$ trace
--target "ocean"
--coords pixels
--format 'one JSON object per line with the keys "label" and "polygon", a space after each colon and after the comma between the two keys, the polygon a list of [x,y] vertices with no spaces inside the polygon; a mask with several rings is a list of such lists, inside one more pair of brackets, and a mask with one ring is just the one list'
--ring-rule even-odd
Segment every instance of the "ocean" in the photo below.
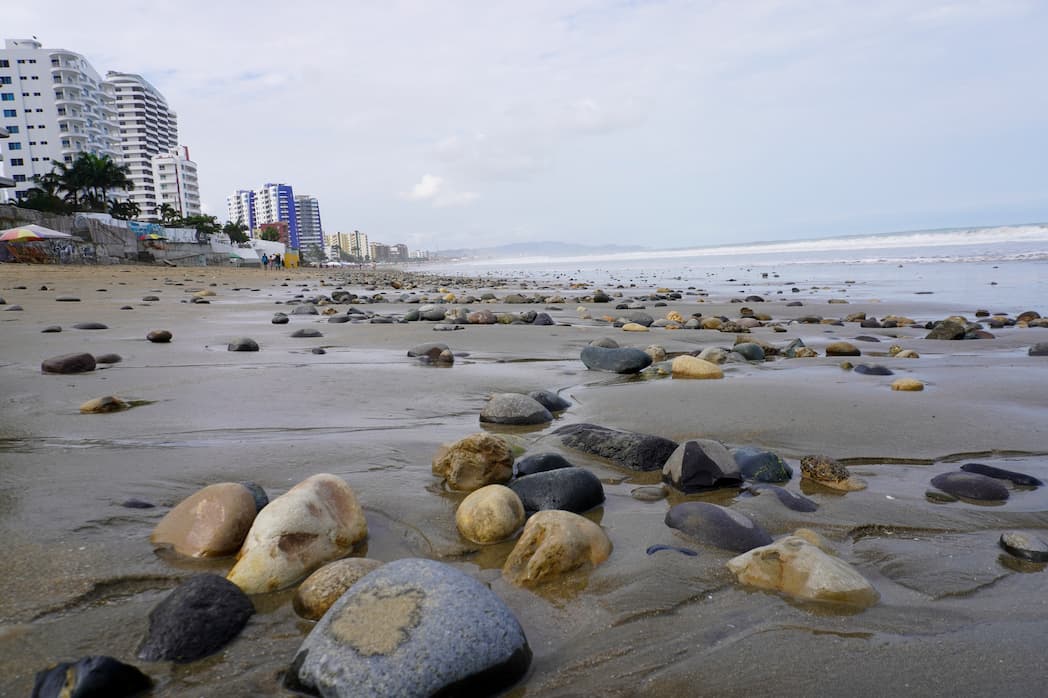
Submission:
{"label": "ocean", "polygon": [[794,287],[807,291],[815,287],[829,292],[846,290],[849,298],[886,301],[919,300],[956,307],[1015,313],[1048,306],[1048,223],[1004,226],[932,230],[790,241],[765,242],[566,257],[524,256],[509,258],[476,258],[426,264],[424,270],[482,277],[522,276],[548,282],[591,281],[604,286],[695,288],[711,293],[774,296],[791,293]]}

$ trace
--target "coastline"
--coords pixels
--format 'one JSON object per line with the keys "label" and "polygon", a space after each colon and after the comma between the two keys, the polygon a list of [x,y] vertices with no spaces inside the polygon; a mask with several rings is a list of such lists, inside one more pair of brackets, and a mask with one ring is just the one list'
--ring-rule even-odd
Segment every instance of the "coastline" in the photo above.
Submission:
{"label": "coastline", "polygon": [[[923,496],[931,477],[971,458],[1048,479],[1048,409],[1042,397],[1048,362],[1025,354],[1028,346],[1048,340],[1048,328],[1002,327],[991,340],[927,341],[925,329],[790,323],[805,314],[838,319],[855,312],[906,315],[924,324],[960,311],[929,298],[831,303],[841,289],[811,290],[750,304],[786,328],[754,327],[750,335],[778,346],[799,337],[822,354],[828,342],[872,335],[880,342],[862,342],[863,358],[925,382],[921,393],[892,392],[889,378],[857,375],[832,357],[729,364],[720,382],[631,377],[588,371],[578,359],[583,345],[604,335],[638,348],[659,343],[671,354],[734,344],[730,332],[654,329],[633,335],[598,320],[615,306],[577,301],[597,287],[572,288],[567,280],[421,276],[393,271],[24,267],[0,266],[0,386],[1,530],[10,548],[0,604],[0,667],[5,691],[25,695],[37,670],[86,654],[111,654],[131,663],[149,610],[182,576],[204,569],[225,572],[231,561],[193,562],[154,554],[148,533],[167,509],[205,484],[255,480],[273,497],[309,475],[327,471],[346,478],[365,507],[371,532],[365,553],[384,561],[416,555],[447,561],[490,585],[520,619],[536,655],[527,676],[508,695],[685,695],[755,695],[812,690],[820,694],[1037,692],[1040,678],[1017,667],[1018,659],[1039,650],[1048,614],[1039,610],[1044,571],[1014,571],[1000,562],[996,538],[1003,529],[1048,529],[1048,495],[1026,491],[1001,507],[932,503]],[[724,492],[687,498],[733,505],[778,536],[807,525],[825,535],[879,590],[882,602],[859,615],[830,612],[738,586],[723,565],[729,554],[702,546],[698,558],[644,552],[651,544],[689,545],[662,522],[668,502],[635,500],[632,489],[658,480],[571,452],[563,453],[601,477],[608,501],[586,516],[603,525],[615,548],[606,564],[533,591],[506,585],[497,572],[513,544],[479,547],[458,537],[453,518],[460,496],[443,491],[428,471],[437,447],[483,429],[476,419],[489,393],[555,389],[574,403],[548,430],[514,430],[511,437],[529,450],[557,450],[547,433],[561,424],[588,422],[682,440],[699,437],[774,449],[794,464],[807,453],[826,453],[855,467],[871,487],[845,496],[815,491],[820,511],[804,515],[778,507],[772,498]],[[148,664],[160,697],[220,685],[230,694],[284,695],[278,680],[310,625],[291,612],[288,591],[254,598],[258,612],[241,637],[215,657],[184,667]],[[325,316],[294,317],[288,326],[271,325],[270,315],[296,296],[328,295],[341,284],[356,294],[386,301],[351,305],[383,315],[402,315],[418,305],[395,300],[405,292],[435,298],[443,281],[455,295],[560,294],[563,304],[469,304],[499,313],[550,309],[555,326],[468,325],[458,332],[435,333],[430,322],[327,324]],[[737,289],[719,286],[706,297],[684,295],[645,312],[738,316]],[[117,352],[123,361],[85,375],[41,375],[40,360],[70,351]],[[415,344],[444,341],[460,356],[449,370],[420,364],[404,355]],[[80,415],[80,403],[107,393],[152,403],[114,415]],[[262,352],[228,353],[224,345],[240,335],[258,339]],[[146,343],[145,333],[163,327],[175,335],[169,346]],[[155,510],[129,510],[118,505],[131,496],[157,502]],[[892,342],[920,352],[917,360],[888,357]],[[290,338],[293,327],[319,328],[321,339]],[[216,292],[207,305],[187,302],[198,288]],[[71,330],[82,320],[105,323],[107,331]],[[629,298],[653,288],[604,288]],[[1016,315],[1029,307],[991,308]],[[797,476],[786,489],[804,492]],[[579,319],[580,304],[596,319]]]}

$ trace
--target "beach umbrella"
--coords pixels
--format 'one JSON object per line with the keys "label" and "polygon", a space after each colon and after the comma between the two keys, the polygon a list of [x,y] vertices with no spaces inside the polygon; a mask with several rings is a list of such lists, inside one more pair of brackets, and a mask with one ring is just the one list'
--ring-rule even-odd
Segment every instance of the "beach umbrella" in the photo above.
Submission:
{"label": "beach umbrella", "polygon": [[139,239],[160,240],[167,239],[162,236],[158,234],[154,233],[150,233],[139,236]]}
{"label": "beach umbrella", "polygon": [[20,241],[24,242],[37,241],[44,239],[65,239],[72,238],[72,235],[34,224],[31,224],[0,231],[0,241]]}

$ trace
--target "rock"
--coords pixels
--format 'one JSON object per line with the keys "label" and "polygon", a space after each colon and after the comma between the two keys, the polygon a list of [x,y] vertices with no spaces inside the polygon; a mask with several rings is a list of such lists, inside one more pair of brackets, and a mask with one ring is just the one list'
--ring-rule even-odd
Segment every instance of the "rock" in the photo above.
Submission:
{"label": "rock", "polygon": [[901,350],[894,354],[895,358],[908,359],[915,359],[920,357],[919,353],[914,350],[910,349],[904,349],[906,350]]}
{"label": "rock", "polygon": [[653,363],[657,363],[666,360],[667,356],[665,349],[659,345],[649,345],[644,351],[651,358]]}
{"label": "rock", "polygon": [[891,387],[892,391],[923,391],[925,385],[919,380],[911,378],[899,378],[892,382]]}
{"label": "rock", "polygon": [[44,328],[40,333],[58,333],[62,331],[62,327],[57,325],[53,325]]}
{"label": "rock", "polygon": [[963,339],[966,332],[966,328],[964,324],[950,320],[945,320],[936,324],[926,336],[925,339],[948,340],[956,340]]}
{"label": "rock", "polygon": [[496,324],[497,320],[496,316],[492,311],[485,309],[473,312],[468,314],[466,319],[468,323],[472,324],[489,325]]}
{"label": "rock", "polygon": [[893,371],[882,365],[874,364],[856,364],[853,372],[864,375],[885,376],[893,375]]}
{"label": "rock", "polygon": [[971,500],[986,502],[1003,502],[1009,498],[1009,491],[999,480],[981,474],[955,471],[939,474],[931,479],[931,485],[951,495]]}
{"label": "rock", "polygon": [[623,325],[621,329],[628,332],[649,332],[649,327],[638,323],[630,322]]}
{"label": "rock", "polygon": [[793,511],[804,512],[812,512],[817,510],[818,506],[815,502],[808,498],[803,496],[794,494],[778,486],[767,484],[753,484],[748,489],[752,494],[759,495],[764,492],[772,492],[782,504]]}
{"label": "rock", "polygon": [[324,355],[327,353],[325,348],[321,347],[315,347],[310,350],[311,354],[320,355]]}
{"label": "rock", "polygon": [[458,506],[455,517],[457,528],[464,537],[472,542],[482,544],[494,543],[509,538],[525,523],[525,509],[521,499],[515,491],[503,485],[493,484],[478,489],[469,494]]}
{"label": "rock", "polygon": [[153,330],[148,333],[146,337],[147,340],[153,343],[169,343],[172,339],[173,336],[171,332],[167,330]]}
{"label": "rock", "polygon": [[677,552],[689,557],[694,557],[698,556],[698,552],[689,548],[662,544],[655,544],[648,547],[645,551],[647,555],[651,555],[661,551],[670,551]]}
{"label": "rock", "polygon": [[251,601],[237,586],[215,574],[199,574],[191,577],[176,588],[149,613],[149,632],[138,650],[137,658],[148,661],[171,661],[179,663],[191,662],[217,652],[239,634],[254,611]]}
{"label": "rock", "polygon": [[276,313],[271,320],[271,324],[289,324],[289,318],[286,314],[280,313]]}
{"label": "rock", "polygon": [[661,470],[665,462],[677,447],[676,442],[659,436],[604,427],[586,423],[565,425],[553,431],[554,435],[558,436],[566,447],[608,459],[618,465],[632,470],[645,471]]}
{"label": "rock", "polygon": [[548,423],[553,420],[552,414],[541,403],[526,395],[515,393],[499,393],[492,395],[480,413],[480,422],[485,423],[512,425],[535,425]]}
{"label": "rock", "polygon": [[861,351],[851,343],[843,341],[831,342],[826,348],[825,351],[826,356],[861,356]]}
{"label": "rock", "polygon": [[854,491],[866,488],[866,483],[860,478],[851,475],[846,467],[830,457],[822,455],[808,455],[801,458],[800,464],[803,477],[828,487],[839,490],[848,491]]}
{"label": "rock", "polygon": [[510,482],[509,487],[519,498],[528,514],[544,510],[562,510],[577,513],[583,513],[603,503],[606,497],[600,479],[587,469],[575,467],[555,469],[520,477]]}
{"label": "rock", "polygon": [[1041,480],[1029,475],[996,467],[978,463],[968,463],[961,466],[961,470],[965,472],[974,473],[997,479],[1007,480],[1018,486],[1031,487],[1039,487],[1044,484]]}
{"label": "rock", "polygon": [[241,337],[233,340],[227,345],[227,350],[234,352],[255,352],[259,351],[259,346],[256,341],[248,337]]}
{"label": "rock", "polygon": [[513,455],[507,443],[498,437],[484,433],[478,433],[466,437],[448,446],[442,447],[432,462],[432,473],[436,476],[444,479],[450,489],[469,492],[489,484],[506,483],[512,476]]}
{"label": "rock", "polygon": [[575,466],[559,454],[553,453],[541,453],[528,456],[515,462],[513,466],[513,473],[514,477],[523,477],[529,475],[561,468],[570,468]]}
{"label": "rock", "polygon": [[286,685],[293,690],[334,698],[377,696],[496,695],[520,679],[528,668],[532,654],[520,624],[499,598],[486,586],[448,565],[430,560],[404,558],[383,566],[352,586],[330,609],[304,640],[287,674]]}
{"label": "rock", "polygon": [[736,552],[743,552],[771,543],[772,539],[767,532],[748,517],[725,507],[705,502],[690,501],[672,506],[664,517],[666,525],[679,531],[701,543]]}
{"label": "rock", "polygon": [[255,504],[256,513],[266,506],[269,501],[268,495],[262,487],[256,483],[251,481],[246,481],[238,483],[247,489],[252,496]]}
{"label": "rock", "polygon": [[407,351],[407,356],[416,358],[423,357],[427,357],[434,359],[440,356],[443,351],[450,351],[448,345],[441,343],[426,343],[414,346]]}
{"label": "rock", "polygon": [[311,328],[302,328],[291,333],[290,337],[295,338],[316,338],[323,337],[323,335],[319,330]]}
{"label": "rock", "polygon": [[1016,557],[1032,562],[1041,563],[1048,562],[1048,543],[1041,538],[1018,531],[1007,531],[1001,534],[999,541],[1000,546],[1010,554]]}
{"label": "rock", "polygon": [[160,300],[159,296],[153,295],[147,295],[142,298],[142,301],[147,302],[156,302]]}
{"label": "rock", "polygon": [[131,406],[127,401],[115,396],[104,396],[87,401],[80,405],[79,410],[83,414],[93,413],[97,414],[104,413],[110,413],[120,411],[127,409]]}
{"label": "rock", "polygon": [[740,354],[748,361],[765,361],[765,351],[759,344],[752,342],[744,342],[734,345],[732,350]]}
{"label": "rock", "polygon": [[1048,356],[1048,342],[1043,342],[1032,345],[1028,350],[1028,356]]}
{"label": "rock", "polygon": [[292,600],[293,607],[297,615],[308,620],[319,620],[347,589],[368,574],[384,564],[380,561],[368,558],[345,558],[324,565],[304,580],[297,589]]}
{"label": "rock", "polygon": [[652,363],[651,357],[643,351],[635,348],[606,348],[590,344],[583,348],[580,355],[581,362],[590,370],[598,370],[624,374],[638,373]]}
{"label": "rock", "polygon": [[248,488],[238,483],[227,482],[210,485],[199,490],[182,501],[167,513],[154,529],[150,537],[151,542],[157,546],[170,546],[180,554],[192,557],[211,557],[231,555],[240,549],[256,516],[257,510],[254,496]]}
{"label": "rock", "polygon": [[135,667],[121,662],[109,656],[86,656],[74,662],[64,662],[36,674],[31,698],[130,698],[149,690],[152,686],[152,680]]}
{"label": "rock", "polygon": [[674,379],[718,379],[723,378],[723,372],[717,364],[689,355],[681,355],[674,358],[672,362],[671,374]]}
{"label": "rock", "polygon": [[728,561],[727,566],[742,584],[780,593],[806,601],[827,602],[863,608],[874,605],[880,596],[866,579],[848,564],[824,552],[801,537],[788,536],[771,544],[751,550]]}
{"label": "rock", "polygon": [[123,358],[119,355],[114,353],[106,353],[95,356],[96,364],[113,364],[121,362]]}
{"label": "rock", "polygon": [[567,409],[571,406],[570,402],[551,390],[538,390],[529,392],[527,395],[535,400],[552,413],[562,411]]}
{"label": "rock", "polygon": [[286,493],[273,500],[256,516],[235,564],[227,577],[247,593],[261,593],[278,590],[298,581],[325,563],[346,556],[356,544],[367,537],[367,521],[353,491],[343,479],[329,474],[317,474],[302,481]]}
{"label": "rock", "polygon": [[590,342],[588,346],[592,346],[606,348],[619,348],[619,344],[613,339],[609,337],[602,337]]}
{"label": "rock", "polygon": [[134,498],[130,498],[122,502],[120,506],[127,508],[142,509],[148,509],[155,508],[156,505],[151,502]]}
{"label": "rock", "polygon": [[5,311],[19,312],[24,311],[24,309],[21,305],[15,304],[5,308]]}
{"label": "rock", "polygon": [[726,362],[728,358],[728,352],[721,348],[717,347],[707,347],[700,352],[698,356],[699,359],[715,364],[722,364]]}
{"label": "rock", "polygon": [[291,313],[293,315],[318,315],[319,312],[315,305],[311,303],[304,303],[296,306]]}
{"label": "rock", "polygon": [[536,513],[528,520],[518,541],[504,564],[502,574],[508,581],[519,586],[537,584],[587,565],[595,567],[607,559],[611,551],[611,542],[599,525],[577,514],[556,510],[547,510]]}
{"label": "rock", "polygon": [[40,366],[43,373],[68,374],[87,372],[93,371],[97,365],[95,359],[90,353],[72,353],[45,359]]}
{"label": "rock", "polygon": [[542,312],[537,312],[531,324],[535,326],[552,326],[556,324],[548,313]]}
{"label": "rock", "polygon": [[735,487],[742,483],[742,475],[735,460],[723,445],[713,440],[705,439],[696,439],[681,443],[670,456],[665,463],[662,470],[663,481],[686,493],[693,493],[719,487]]}
{"label": "rock", "polygon": [[666,487],[662,485],[644,486],[634,488],[630,493],[631,497],[639,501],[650,502],[659,501],[664,499],[669,495]]}
{"label": "rock", "polygon": [[730,451],[744,479],[762,482],[782,482],[789,481],[793,475],[792,469],[777,453],[755,447],[738,447]]}
{"label": "rock", "polygon": [[[73,325],[74,329],[87,330],[104,330],[109,329],[107,325],[97,322],[82,322]],[[12,309],[16,306],[12,306]]]}

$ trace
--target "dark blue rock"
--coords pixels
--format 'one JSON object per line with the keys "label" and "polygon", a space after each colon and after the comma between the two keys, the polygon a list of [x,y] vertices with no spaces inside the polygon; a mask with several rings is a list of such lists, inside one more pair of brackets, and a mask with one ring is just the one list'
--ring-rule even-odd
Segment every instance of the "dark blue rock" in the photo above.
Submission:
{"label": "dark blue rock", "polygon": [[552,318],[547,313],[543,312],[539,312],[531,322],[532,325],[541,326],[551,326],[555,324]]}
{"label": "dark blue rock", "polygon": [[303,642],[286,676],[287,688],[332,698],[367,696],[477,696],[498,694],[519,680],[530,665],[531,651],[522,628],[513,614],[489,588],[447,564],[425,559],[402,559],[386,564],[365,576],[344,593],[314,627]]}
{"label": "dark blue rock", "polygon": [[582,513],[603,503],[605,496],[602,484],[595,474],[584,468],[571,467],[550,470],[529,475],[512,480],[508,485],[519,497],[528,515],[537,511],[553,509]]}
{"label": "dark blue rock", "polygon": [[244,486],[251,494],[254,500],[256,508],[256,512],[261,511],[269,502],[268,496],[264,489],[257,483],[250,481],[243,481],[239,483]]}
{"label": "dark blue rock", "polygon": [[955,471],[938,475],[932,478],[931,485],[951,495],[977,501],[996,502],[1006,501],[1009,497],[1009,490],[996,479],[984,475],[959,471]]}
{"label": "dark blue rock", "polygon": [[864,364],[858,364],[853,368],[854,372],[863,375],[886,376],[893,375],[893,371],[882,365]]}
{"label": "dark blue rock", "polygon": [[323,337],[322,333],[318,330],[310,328],[303,328],[293,332],[290,336],[293,338],[314,338]]}
{"label": "dark blue rock", "polygon": [[122,502],[121,505],[126,508],[145,509],[153,508],[156,506],[153,503],[135,498],[131,498]]}
{"label": "dark blue rock", "polygon": [[765,350],[758,344],[751,342],[743,342],[733,346],[731,350],[739,354],[749,361],[765,361]]}
{"label": "dark blue rock", "polygon": [[744,479],[762,482],[785,482],[790,480],[793,475],[792,467],[777,454],[768,450],[748,446],[732,449],[731,453],[737,464]]}
{"label": "dark blue rock", "polygon": [[775,495],[782,504],[793,511],[802,512],[813,512],[818,509],[818,505],[814,501],[803,496],[794,494],[778,486],[767,484],[757,484],[749,487],[749,491],[754,494],[760,494],[765,492],[769,492]]}
{"label": "dark blue rock", "polygon": [[217,652],[240,633],[254,611],[251,601],[235,584],[216,574],[199,574],[190,578],[175,589],[149,613],[149,631],[138,652],[138,658],[148,661],[171,661],[181,663],[191,662]]}
{"label": "dark blue rock", "polygon": [[677,442],[659,436],[610,428],[586,423],[581,423],[563,426],[553,431],[554,435],[558,436],[566,447],[582,451],[586,453],[608,459],[618,465],[632,470],[643,471],[661,470],[666,461],[677,447]]}
{"label": "dark blue rock", "polygon": [[492,395],[480,413],[480,422],[507,425],[535,425],[544,424],[552,421],[553,417],[549,410],[536,400],[526,395],[515,393],[499,393]]}
{"label": "dark blue rock", "polygon": [[529,391],[528,396],[532,398],[541,404],[551,412],[558,412],[568,409],[572,403],[550,390]]}
{"label": "dark blue rock", "polygon": [[665,462],[662,472],[662,480],[684,493],[692,493],[720,487],[735,487],[741,484],[743,478],[735,460],[724,446],[718,442],[707,439],[694,439],[680,444]]}
{"label": "dark blue rock", "polygon": [[152,680],[135,667],[121,662],[109,656],[88,656],[71,663],[65,662],[36,674],[31,698],[123,698],[137,695],[152,688]]}
{"label": "dark blue rock", "polygon": [[651,555],[657,552],[664,551],[672,551],[680,553],[686,556],[694,557],[698,556],[698,552],[689,548],[662,544],[656,544],[649,546],[646,550],[646,554]]}
{"label": "dark blue rock", "polygon": [[634,348],[610,348],[588,345],[582,349],[580,359],[588,369],[605,371],[623,374],[629,374],[638,373],[652,363],[651,357],[642,350]]}
{"label": "dark blue rock", "polygon": [[993,466],[977,463],[968,463],[961,466],[961,470],[965,472],[978,474],[997,479],[1001,479],[1010,481],[1015,485],[1027,487],[1039,487],[1044,484],[1040,479],[1026,474],[999,468]]}
{"label": "dark blue rock", "polygon": [[513,467],[513,471],[514,477],[522,477],[552,470],[563,468],[570,468],[575,466],[559,454],[553,453],[538,453],[523,458],[514,462]]}
{"label": "dark blue rock", "polygon": [[740,553],[771,543],[772,539],[765,531],[748,517],[724,507],[704,502],[686,502],[673,506],[666,514],[665,521],[667,525],[704,544]]}

